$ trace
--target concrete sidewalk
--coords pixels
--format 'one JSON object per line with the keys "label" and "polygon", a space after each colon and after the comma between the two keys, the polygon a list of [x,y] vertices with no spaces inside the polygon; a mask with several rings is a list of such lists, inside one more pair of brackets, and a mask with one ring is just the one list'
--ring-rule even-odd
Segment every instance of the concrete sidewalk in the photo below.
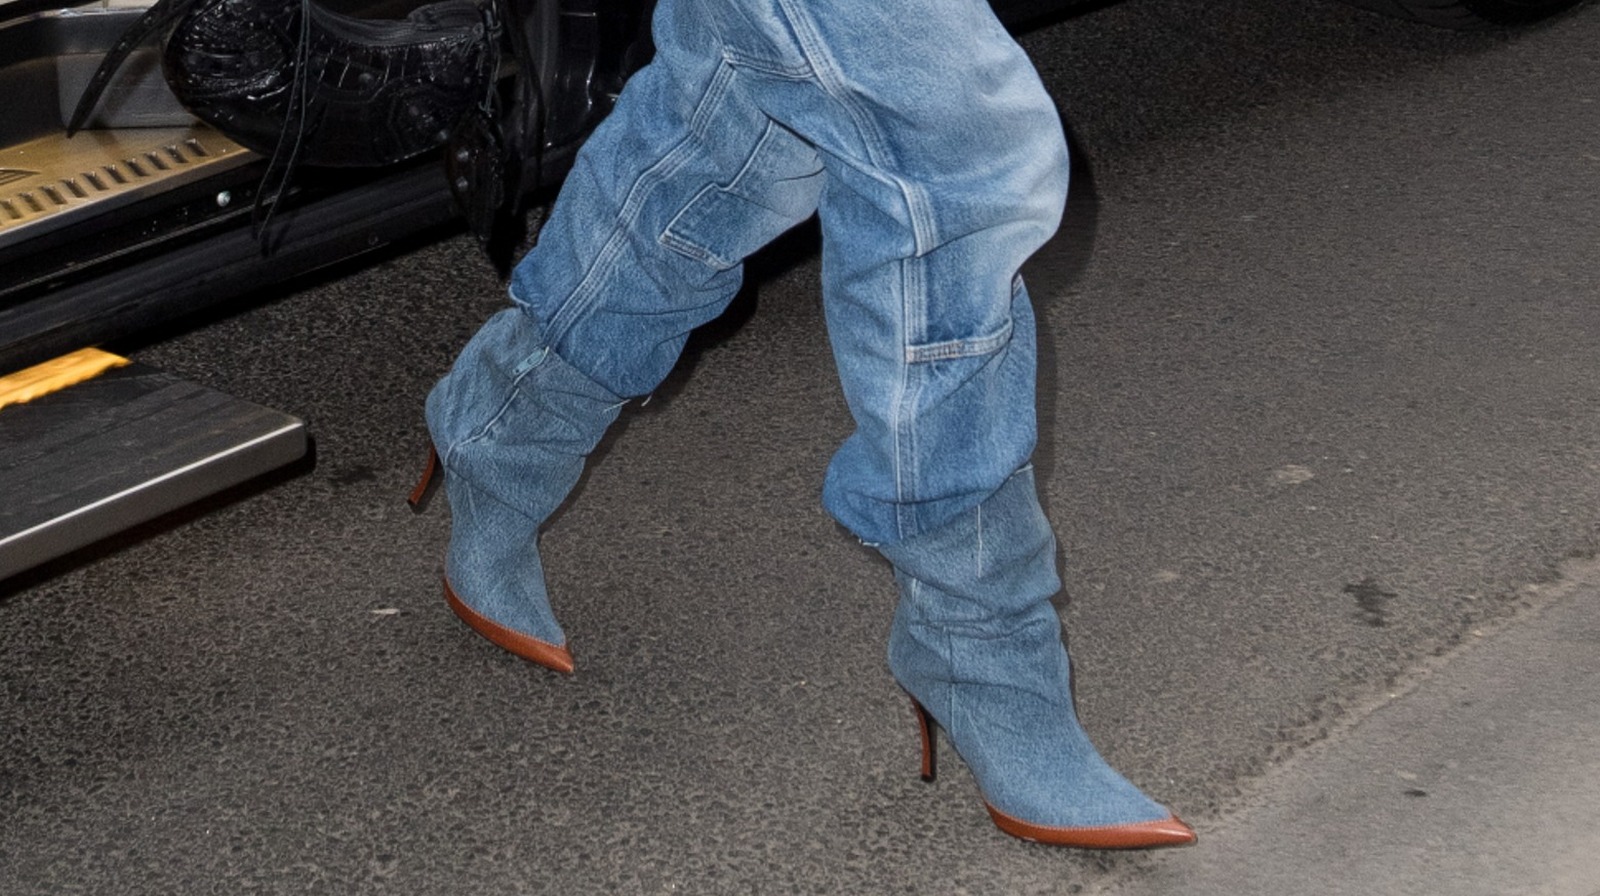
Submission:
{"label": "concrete sidewalk", "polygon": [[1600,564],[1568,566],[1565,580],[1542,589],[1535,608],[1491,631],[1414,679],[1365,718],[1269,775],[1245,808],[1203,833],[1199,846],[1163,854],[1110,890],[1122,894],[1381,896],[1596,896],[1600,891]]}

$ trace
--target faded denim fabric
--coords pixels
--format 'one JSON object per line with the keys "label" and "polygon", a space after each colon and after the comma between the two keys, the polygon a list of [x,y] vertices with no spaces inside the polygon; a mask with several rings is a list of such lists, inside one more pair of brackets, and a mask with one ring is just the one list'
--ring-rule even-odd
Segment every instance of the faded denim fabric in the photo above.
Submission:
{"label": "faded denim fabric", "polygon": [[1035,443],[1035,323],[1018,269],[1058,226],[1069,170],[1060,122],[1030,63],[981,0],[663,0],[654,19],[658,57],[628,83],[614,111],[583,148],[535,247],[513,273],[512,308],[490,319],[427,400],[428,425],[443,462],[454,521],[445,572],[459,597],[490,620],[557,646],[566,642],[549,604],[537,550],[538,528],[563,500],[624,400],[652,391],[673,367],[690,331],[721,313],[740,285],[742,259],[814,213],[823,227],[823,298],[837,369],[857,427],[829,464],[822,501],[838,520],[892,561],[902,592],[891,635],[890,666],[897,680],[946,728],[992,808],[1039,826],[1092,827],[1166,818],[1169,814],[1105,764],[1080,727],[1071,703],[1069,666],[1051,596],[1058,590],[1053,539],[1027,465]]}
{"label": "faded denim fabric", "polygon": [[445,472],[445,490],[453,513],[445,565],[445,578],[464,603],[489,620],[560,648],[567,642],[551,608],[537,542],[539,528],[577,483],[587,457],[620,411],[623,401],[598,385],[539,342],[523,311],[508,308],[491,318],[467,344],[448,375],[428,395],[426,417]]}
{"label": "faded denim fabric", "polygon": [[823,225],[824,304],[840,377],[857,427],[831,463],[824,486],[824,506],[868,543],[891,543],[936,526],[990,494],[1031,455],[1034,445],[1034,319],[1017,271],[1059,224],[1069,168],[1059,119],[1031,64],[982,0],[666,0],[656,10],[657,59],[629,82],[614,112],[584,147],[536,247],[515,271],[511,296],[535,323],[541,341],[615,395],[645,395],[669,373],[691,329],[719,315],[740,285],[742,259],[815,212]]}
{"label": "faded denim fabric", "polygon": [[[838,370],[857,427],[830,463],[822,495],[829,512],[866,542],[889,545],[937,526],[981,501],[1030,457],[1034,444],[1034,319],[1018,270],[1060,222],[1068,168],[1060,122],[1031,65],[982,0],[743,0],[663,0],[655,15],[656,59],[630,80],[612,113],[582,149],[534,249],[517,266],[510,289],[515,308],[490,320],[428,399],[428,424],[446,471],[454,524],[446,571],[462,599],[493,620],[560,646],[565,639],[547,605],[536,545],[537,529],[565,496],[623,399],[649,393],[672,368],[690,331],[720,314],[740,286],[743,258],[814,213],[823,223],[824,303]],[[530,559],[506,569],[519,551]]]}
{"label": "faded denim fabric", "polygon": [[937,719],[974,777],[988,805],[1012,817],[1052,828],[1091,828],[1168,819],[1172,814],[1112,769],[1098,753],[1079,722],[1073,705],[1070,663],[1061,639],[1061,622],[1049,598],[1059,590],[1055,539],[1038,501],[1032,468],[1024,468],[981,504],[933,531],[881,549],[894,565],[901,595],[891,630],[888,662],[898,682]]}

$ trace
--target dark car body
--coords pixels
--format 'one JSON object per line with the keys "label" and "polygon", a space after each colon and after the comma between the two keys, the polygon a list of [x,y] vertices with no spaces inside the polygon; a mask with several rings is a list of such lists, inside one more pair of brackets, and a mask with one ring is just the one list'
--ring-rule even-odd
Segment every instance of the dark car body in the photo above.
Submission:
{"label": "dark car body", "polygon": [[[0,370],[13,369],[74,349],[139,331],[166,319],[235,298],[289,277],[371,251],[452,220],[457,213],[436,155],[373,170],[299,168],[268,241],[259,240],[252,224],[254,200],[267,161],[190,117],[165,90],[154,50],[136,55],[116,82],[96,123],[69,140],[64,125],[88,76],[115,39],[143,12],[139,7],[40,8],[31,0],[0,4],[0,96],[7,97],[7,114],[0,117]],[[627,72],[637,65],[645,5],[585,0],[526,0],[547,42],[543,48],[545,183],[560,177],[562,162],[605,111]],[[362,15],[396,15],[382,6],[359,6]]]}

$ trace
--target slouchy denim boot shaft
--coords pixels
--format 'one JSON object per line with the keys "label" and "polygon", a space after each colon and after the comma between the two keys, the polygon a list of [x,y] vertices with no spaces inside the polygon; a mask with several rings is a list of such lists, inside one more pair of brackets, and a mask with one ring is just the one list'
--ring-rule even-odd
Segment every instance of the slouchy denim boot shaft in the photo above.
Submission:
{"label": "slouchy denim boot shaft", "polygon": [[498,625],[559,649],[567,641],[551,610],[537,544],[538,528],[566,497],[581,475],[583,464],[621,408],[623,401],[583,375],[539,342],[524,313],[511,308],[492,317],[467,344],[449,374],[429,394],[425,411],[445,475],[445,487],[453,517],[445,567],[446,587],[477,614]]}
{"label": "slouchy denim boot shaft", "polygon": [[[943,728],[972,773],[997,822],[1015,834],[1015,821],[1034,828],[1090,830],[1173,820],[1172,814],[1114,771],[1097,752],[1077,719],[1072,694],[1070,662],[1061,637],[1061,622],[1050,600],[1059,590],[1054,536],[1037,499],[1032,468],[1023,468],[982,504],[935,530],[880,550],[894,565],[901,595],[891,630],[889,661],[896,679]],[[1193,834],[1178,821],[1151,842],[1118,843],[1142,846],[1186,842]]]}

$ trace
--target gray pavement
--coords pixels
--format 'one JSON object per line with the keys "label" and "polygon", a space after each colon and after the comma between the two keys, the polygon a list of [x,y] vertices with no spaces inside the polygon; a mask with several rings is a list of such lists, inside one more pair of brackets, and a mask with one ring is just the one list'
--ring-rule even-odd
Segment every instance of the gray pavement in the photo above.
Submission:
{"label": "gray pavement", "polygon": [[1506,896],[1593,896],[1600,893],[1600,758],[1600,713],[1600,565],[1588,561],[1570,566],[1562,583],[1530,593],[1540,604],[1511,623],[1473,632],[1473,641],[1444,660],[1423,666],[1408,685],[1384,696],[1370,714],[1271,772],[1228,817],[1209,831],[1204,848],[1167,853],[1110,889],[1130,894],[1203,896],[1272,896],[1289,893],[1328,896]]}
{"label": "gray pavement", "polygon": [[[1515,36],[1442,34],[1322,2],[1134,0],[1027,36],[1047,83],[1073,123],[1080,167],[1065,231],[1027,270],[1042,327],[1040,481],[1065,551],[1065,600],[1086,723],[1113,763],[1201,828],[1201,845],[1167,857],[1085,854],[1021,845],[992,829],[958,763],[931,788],[917,781],[913,721],[881,658],[893,596],[888,570],[820,511],[816,492],[830,451],[850,430],[822,330],[814,249],[804,234],[763,259],[749,299],[702,339],[654,400],[629,412],[544,542],[552,589],[580,668],[570,681],[534,670],[468,633],[441,604],[437,584],[448,514],[409,515],[402,500],[422,460],[421,397],[476,325],[502,303],[502,288],[463,237],[326,278],[133,352],[140,360],[308,420],[316,465],[0,588],[0,893],[1050,893],[1160,881],[1167,862],[1225,862],[1229,835],[1312,747],[1355,736],[1375,709],[1467,642],[1527,625],[1568,562],[1600,547],[1600,149],[1600,6]],[[1444,795],[1417,743],[1390,764]]]}

